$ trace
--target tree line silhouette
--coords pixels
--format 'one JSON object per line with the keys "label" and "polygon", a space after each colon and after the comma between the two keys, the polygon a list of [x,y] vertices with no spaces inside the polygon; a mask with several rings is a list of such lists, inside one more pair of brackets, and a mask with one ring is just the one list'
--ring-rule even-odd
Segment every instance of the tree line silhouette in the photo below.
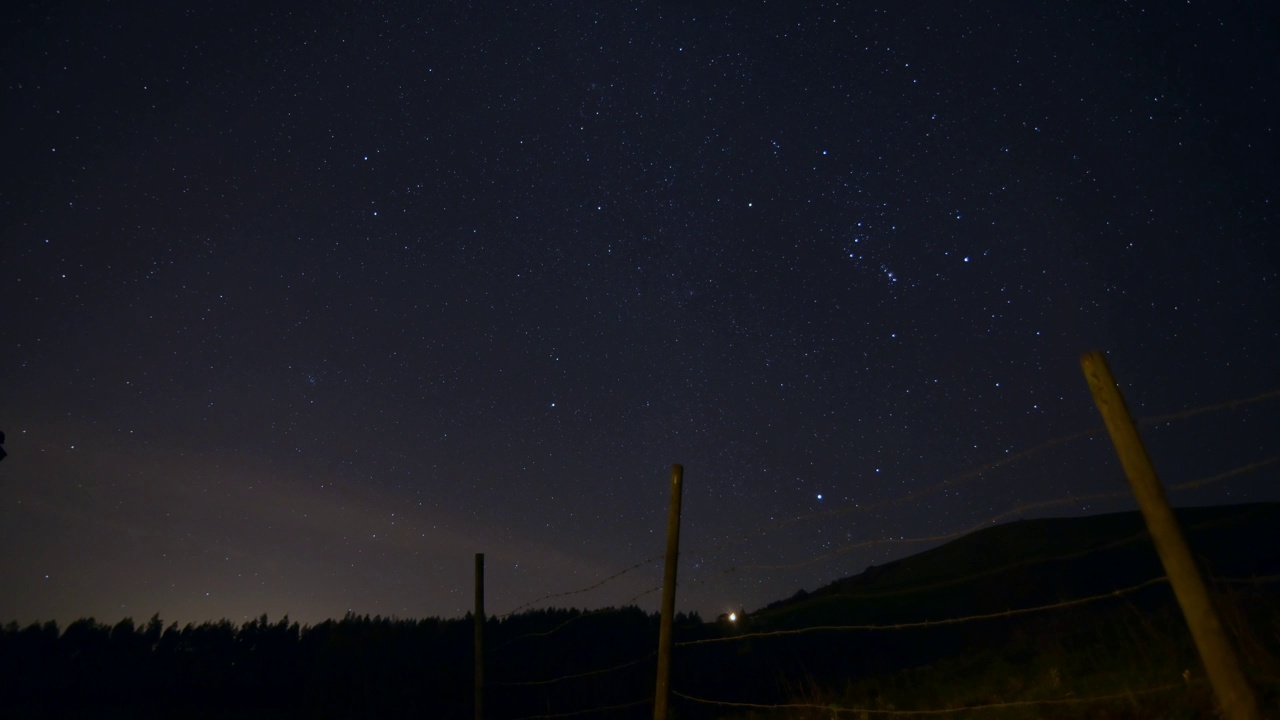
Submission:
{"label": "tree line silhouette", "polygon": [[[12,621],[0,631],[0,716],[9,717],[181,717],[204,718],[256,716],[326,718],[465,717],[472,713],[473,618],[411,620],[349,613],[341,619],[303,626],[285,616],[273,622],[265,615],[238,625],[229,620],[166,626],[157,614],[141,625],[126,617],[112,626],[90,618],[76,620],[62,629],[52,621],[21,626]],[[640,661],[654,649],[659,617],[634,607],[589,612],[567,609],[535,610],[486,622],[487,677],[492,684],[485,707],[493,717],[512,717],[549,707],[591,707],[652,697],[652,664],[636,663],[625,673],[599,681],[542,682]],[[682,614],[678,620],[683,626],[701,626],[699,616]]]}
{"label": "tree line silhouette", "polygon": [[[1175,685],[1212,708],[1212,697],[1197,679],[1199,662],[1184,620],[1135,512],[1081,518],[1032,520],[995,527],[744,614],[705,624],[697,614],[676,614],[672,671],[673,709],[681,719],[723,717],[731,710],[707,700],[773,704],[821,699],[848,708],[947,708],[1010,699],[1065,698]],[[0,626],[0,718],[333,718],[468,717],[472,716],[473,618],[411,620],[349,613],[342,618],[305,626],[286,618],[165,625],[158,615],[139,625],[127,617],[111,626],[87,617],[61,628],[54,622]],[[648,718],[653,710],[659,616],[630,606],[589,611],[549,608],[486,620],[485,632],[485,716],[506,719],[572,714],[576,717]],[[1230,631],[1265,702],[1280,701],[1280,567],[1273,531],[1280,521],[1280,503],[1179,510]],[[1175,692],[1169,703],[1189,701]]]}

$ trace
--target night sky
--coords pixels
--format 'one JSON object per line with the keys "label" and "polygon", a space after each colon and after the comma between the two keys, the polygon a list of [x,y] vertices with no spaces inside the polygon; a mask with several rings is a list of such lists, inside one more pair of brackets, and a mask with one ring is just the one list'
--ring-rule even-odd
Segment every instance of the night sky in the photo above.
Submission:
{"label": "night sky", "polygon": [[[265,613],[311,623],[346,613],[458,617],[471,607],[473,553],[486,552],[489,613],[532,607],[658,606],[671,464],[686,468],[678,608],[714,614],[762,605],[931,546],[897,540],[945,535],[1016,518],[1127,510],[1124,478],[1104,433],[1021,453],[1101,426],[1077,361],[1083,350],[1104,349],[1136,416],[1150,418],[1273,393],[1271,398],[1143,427],[1158,470],[1168,485],[1208,478],[1280,455],[1280,65],[1277,9],[1271,3],[929,2],[908,3],[517,3],[245,2],[189,3],[25,2],[0,16],[0,425],[9,455],[0,466],[0,620],[247,619]],[[1184,506],[1280,499],[1278,463],[1170,495]],[[593,585],[637,563],[641,566],[586,593],[544,597]]]}

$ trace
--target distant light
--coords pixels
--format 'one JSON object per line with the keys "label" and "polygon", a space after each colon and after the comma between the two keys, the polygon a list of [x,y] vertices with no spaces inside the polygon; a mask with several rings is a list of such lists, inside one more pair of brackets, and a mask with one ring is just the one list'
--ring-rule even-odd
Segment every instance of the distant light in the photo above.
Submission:
{"label": "distant light", "polygon": [[728,616],[728,620],[731,622],[736,622],[737,618],[737,617],[736,613],[731,612]]}
{"label": "distant light", "polygon": [[817,493],[817,498],[819,501],[823,499],[823,496],[820,492],[818,495]]}

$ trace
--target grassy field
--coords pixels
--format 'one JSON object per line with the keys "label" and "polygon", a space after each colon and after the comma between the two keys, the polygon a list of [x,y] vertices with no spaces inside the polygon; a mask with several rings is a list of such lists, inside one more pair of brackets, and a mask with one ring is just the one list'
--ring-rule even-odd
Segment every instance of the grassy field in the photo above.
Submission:
{"label": "grassy field", "polygon": [[[931,665],[849,683],[839,688],[798,687],[796,697],[821,705],[886,711],[982,707],[955,715],[1003,718],[1216,718],[1214,700],[1177,607],[1169,603],[1154,609],[1122,604],[1104,611],[1077,610],[1059,611],[1042,620],[1020,626],[1006,644],[945,659]],[[1277,666],[1280,598],[1276,593],[1249,588],[1221,596],[1231,632],[1242,651],[1244,665],[1269,717],[1280,717],[1280,670]],[[831,717],[830,711],[807,715]]]}

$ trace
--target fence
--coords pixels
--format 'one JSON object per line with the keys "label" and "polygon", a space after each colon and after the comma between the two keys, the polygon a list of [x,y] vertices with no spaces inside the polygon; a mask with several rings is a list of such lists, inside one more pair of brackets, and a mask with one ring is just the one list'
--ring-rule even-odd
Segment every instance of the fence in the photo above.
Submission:
{"label": "fence", "polygon": [[[714,625],[679,621],[673,614],[675,583],[669,581],[631,597],[622,608],[580,613],[548,611],[540,626],[484,649],[477,630],[477,691],[487,666],[486,709],[510,718],[667,717],[668,697],[679,714],[715,713],[828,717],[1077,712],[1108,704],[1185,703],[1216,704],[1230,718],[1261,718],[1246,669],[1274,692],[1280,692],[1280,671],[1269,649],[1251,641],[1249,605],[1280,577],[1210,577],[1227,613],[1220,617],[1213,604],[1133,427],[1153,430],[1204,415],[1242,409],[1280,398],[1280,390],[1137,421],[1130,420],[1100,354],[1081,360],[1106,426],[1056,438],[901,496],[776,521],[712,549],[722,551],[820,520],[873,514],[964,486],[995,471],[1080,441],[1111,434],[1132,488],[1024,502],[954,530],[921,537],[875,537],[846,542],[794,563],[734,564],[682,581],[685,588],[731,581],[750,574],[807,571],[869,547],[981,543],[984,530],[1013,518],[1057,507],[1137,497],[1148,529],[1105,536],[1094,544],[1065,551],[1045,545],[1029,557],[1005,565],[915,577],[900,564],[873,570],[817,593]],[[1163,661],[1116,681],[1086,677],[1078,682],[1064,668],[1035,666],[1045,654],[1028,653],[1026,666],[1041,674],[1031,679],[1013,672],[967,688],[939,688],[929,658],[965,648],[985,634],[1009,637],[1026,647],[1063,644],[1060,625],[1100,618],[1132,635],[1123,650],[1112,638],[1099,639],[1103,652],[1151,654],[1143,645],[1157,645],[1167,660],[1191,658],[1181,672],[1170,675]],[[586,587],[545,595],[513,610],[498,621],[512,621],[536,606],[585,595],[668,558],[667,579],[674,579],[681,477],[675,468],[667,553],[646,558]],[[1052,583],[994,590],[989,582],[999,578],[1041,579],[1087,568],[1091,592],[1044,602],[1043,596],[1062,589]],[[1169,493],[1188,493],[1279,465],[1278,454],[1169,485]],[[1170,584],[1209,679],[1200,676],[1189,644],[1153,624],[1170,606]],[[504,677],[504,654],[545,655],[545,667],[571,668],[555,677]],[[617,622],[629,612],[637,633],[615,647],[594,647],[592,622]],[[1187,514],[1193,542],[1231,531],[1232,517]],[[845,677],[824,677],[805,661],[843,653]],[[627,605],[666,588],[659,622]],[[1147,558],[1150,576],[1123,584],[1114,567],[1134,567],[1134,558]],[[855,647],[876,649],[852,662],[846,658]],[[1034,545],[1035,520],[1018,537]],[[484,618],[478,574],[477,618]],[[1093,524],[1120,523],[1111,516],[1098,516]],[[523,710],[537,702],[542,711],[532,715]],[[1010,607],[991,610],[1003,598]],[[1042,632],[1026,637],[1027,626]],[[915,653],[920,642],[934,645]]]}

